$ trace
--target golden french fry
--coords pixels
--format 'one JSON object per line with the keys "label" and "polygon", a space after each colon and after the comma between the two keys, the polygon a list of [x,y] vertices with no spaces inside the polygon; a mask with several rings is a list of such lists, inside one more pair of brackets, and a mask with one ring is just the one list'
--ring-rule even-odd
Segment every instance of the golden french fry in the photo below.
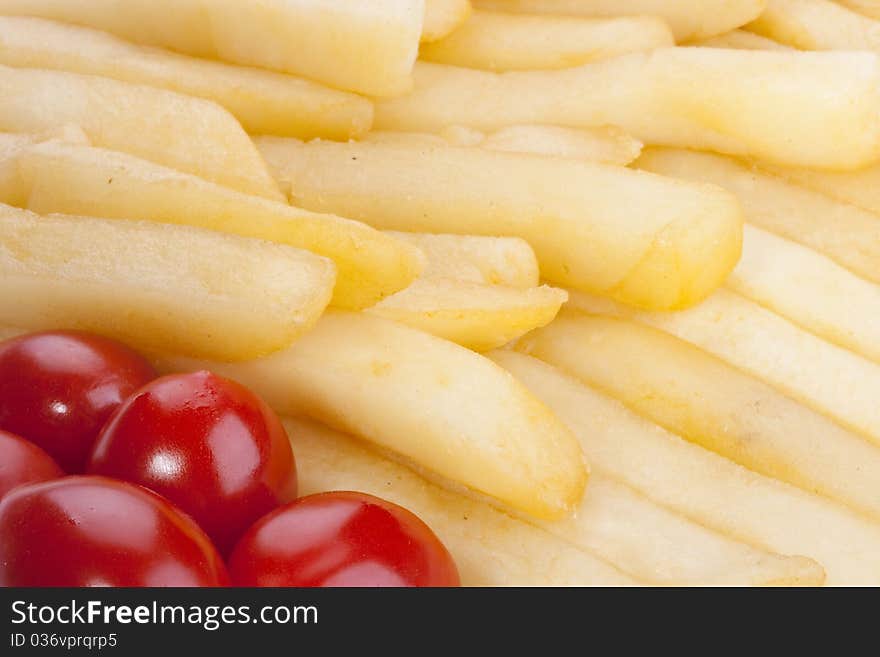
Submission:
{"label": "golden french fry", "polygon": [[22,176],[29,191],[29,208],[40,213],[60,212],[120,219],[140,219],[176,224],[187,224],[286,244],[318,253],[334,260],[338,270],[338,279],[333,298],[333,305],[357,309],[369,306],[409,285],[420,274],[424,258],[417,249],[360,223],[330,215],[320,215],[238,192],[121,153],[49,141],[32,147],[20,157]]}
{"label": "golden french fry", "polygon": [[502,151],[540,154],[577,159],[593,162],[625,166],[639,157],[643,144],[617,127],[611,126],[577,129],[554,126],[522,125],[503,128],[488,135],[479,145],[483,148]]}
{"label": "golden french fry", "polygon": [[445,37],[458,28],[469,18],[472,12],[472,7],[469,0],[425,0],[425,16],[421,39],[424,44],[436,41]]}
{"label": "golden french fry", "polygon": [[880,22],[850,10],[830,0],[768,0],[767,9],[754,21],[747,26],[748,30],[802,50],[871,50],[880,51]]}
{"label": "golden french fry", "polygon": [[756,18],[766,6],[768,0],[704,0],[697,2],[690,0],[473,0],[476,7],[508,12],[606,17],[626,15],[654,15],[664,19],[670,26],[679,42],[690,41],[723,33],[741,26]]}
{"label": "golden french fry", "polygon": [[312,331],[284,351],[261,360],[238,364],[195,362],[177,358],[164,358],[163,370],[209,368],[249,386],[282,414],[310,417],[378,445],[438,475],[496,499],[513,508],[539,518],[558,518],[572,511],[582,497],[588,474],[579,445],[567,429],[510,375],[490,361],[462,347],[411,328],[369,314],[326,313]]}
{"label": "golden french fry", "polygon": [[150,85],[214,101],[229,110],[250,133],[307,138],[322,137],[344,140],[361,135],[371,127],[373,111],[370,101],[350,93],[334,90],[306,80],[276,73],[199,59],[133,44],[98,30],[27,17],[0,17],[0,65],[49,69],[104,76],[126,82]]}
{"label": "golden french fry", "polygon": [[880,3],[876,0],[836,0],[837,3],[843,5],[851,10],[876,19],[880,19]]}
{"label": "golden french fry", "polygon": [[277,200],[283,197],[251,141],[233,116],[215,103],[169,91],[102,78],[55,71],[0,67],[0,83],[4,91],[4,99],[0,107],[0,131],[25,133],[39,133],[72,124],[79,125],[94,145],[129,153],[237,190]]}
{"label": "golden french fry", "polygon": [[747,222],[825,254],[839,264],[866,279],[880,284],[880,220],[877,215],[846,204],[839,203],[823,195],[760,172],[754,168],[726,157],[680,150],[651,148],[646,150],[636,163],[637,167],[660,174],[690,180],[717,184],[735,194],[742,205]]}
{"label": "golden french fry", "polygon": [[280,350],[315,323],[328,303],[334,284],[334,267],[330,261],[307,252],[288,247],[191,228],[142,222],[123,222],[64,216],[42,216],[0,205],[0,322],[36,331],[62,327],[94,331],[127,341],[139,348],[167,350],[223,360],[241,360]]}
{"label": "golden french fry", "polygon": [[729,48],[747,50],[770,50],[791,51],[791,47],[773,40],[742,29],[738,29],[722,34],[689,44],[695,46],[713,48]]}
{"label": "golden french fry", "polygon": [[784,52],[699,48],[665,48],[646,53],[634,53],[575,68],[555,71],[523,71],[500,74],[421,62],[415,66],[415,90],[408,96],[376,102],[376,129],[435,132],[455,123],[488,131],[515,124],[555,124],[574,128],[614,124],[649,144],[702,149],[738,155],[750,155],[780,164],[837,169],[855,169],[880,160],[880,56],[866,52]]}
{"label": "golden french fry", "polygon": [[104,0],[0,0],[0,14],[38,17],[97,28],[139,43],[159,46],[203,58],[211,58],[299,75],[340,88],[379,96],[403,93],[410,87],[410,72],[416,56],[425,13],[425,0],[372,0],[368,4],[357,0],[316,0],[241,2],[237,0],[156,0],[121,4]]}
{"label": "golden french fry", "polygon": [[827,572],[829,585],[863,585],[880,583],[880,526],[841,506],[778,481],[759,475],[667,431],[543,362],[511,351],[492,352],[492,358],[511,372],[547,404],[576,434],[594,465],[636,489],[650,499],[702,524],[740,540],[782,554],[802,554],[819,561]]}
{"label": "golden french fry", "polygon": [[756,165],[764,171],[794,184],[820,192],[841,202],[851,204],[880,216],[880,165],[875,165],[848,172],[829,171],[805,168],[776,166],[761,162]]}
{"label": "golden french fry", "polygon": [[675,45],[673,35],[665,23],[657,17],[643,16],[600,19],[537,15],[520,15],[480,11],[475,13],[460,27],[444,38],[421,47],[420,56],[422,60],[456,66],[495,71],[562,69],[631,52],[637,52]]}
{"label": "golden french fry", "polygon": [[302,142],[287,140],[277,151],[263,151],[280,180],[292,181],[292,203],[313,210],[338,212],[383,229],[489,235],[514,235],[527,240],[537,253],[543,277],[554,283],[589,290],[640,306],[658,309],[687,307],[701,300],[720,284],[740,257],[741,221],[737,199],[715,187],[686,185],[658,176],[641,176],[629,169],[579,161],[469,148],[408,146],[401,144]]}

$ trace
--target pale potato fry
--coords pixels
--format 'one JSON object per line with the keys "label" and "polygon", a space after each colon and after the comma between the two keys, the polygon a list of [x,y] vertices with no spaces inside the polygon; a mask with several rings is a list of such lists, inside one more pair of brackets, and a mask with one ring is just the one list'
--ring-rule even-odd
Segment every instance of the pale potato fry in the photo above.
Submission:
{"label": "pale potato fry", "polygon": [[39,134],[8,133],[0,132],[0,203],[16,207],[23,207],[27,202],[27,190],[20,173],[20,157],[30,147],[34,144],[53,139],[84,145],[89,145],[88,137],[78,126],[68,125],[58,129]]}
{"label": "pale potato fry", "polygon": [[282,414],[306,416],[379,445],[440,476],[494,498],[518,510],[539,518],[558,518],[572,511],[581,500],[588,472],[578,442],[552,414],[506,372],[487,359],[457,345],[391,321],[369,315],[333,312],[324,315],[312,331],[292,345],[290,349],[261,360],[231,365],[174,358],[162,359],[162,370],[210,369],[246,384]]}
{"label": "pale potato fry", "polygon": [[641,142],[617,127],[611,126],[577,129],[555,126],[524,125],[503,128],[486,136],[479,147],[500,151],[541,154],[623,166],[629,164],[639,157],[643,146]]}
{"label": "pale potato fry", "polygon": [[496,351],[490,357],[510,371],[551,407],[558,416],[572,428],[596,468],[612,474],[656,502],[700,523],[742,541],[782,554],[802,554],[819,561],[827,572],[829,585],[880,584],[880,526],[841,506],[783,483],[752,472],[716,454],[684,440],[630,411],[617,402],[585,386],[543,362],[511,351]]}
{"label": "pale potato fry", "polygon": [[38,17],[97,28],[146,45],[156,45],[199,57],[211,58],[299,75],[344,89],[381,96],[405,93],[410,86],[410,72],[417,53],[425,12],[425,0],[333,0],[315,0],[243,2],[236,0],[87,0],[0,0],[0,14]]}
{"label": "pale potato fry", "polygon": [[[530,334],[518,342],[516,349],[545,361],[610,394],[639,413],[687,439],[716,452],[752,470],[833,499],[880,519],[880,450],[856,434],[843,429],[828,418],[788,398],[769,385],[679,339],[655,329],[619,319],[573,313],[562,316],[549,325]],[[780,351],[783,346],[765,339],[767,346]]]}
{"label": "pale potato fry", "polygon": [[348,437],[316,424],[301,420],[284,420],[297,458],[300,493],[304,495],[328,491],[353,490],[375,495],[400,505],[414,512],[430,526],[452,553],[460,572],[463,584],[469,586],[614,586],[644,584],[586,551],[578,549],[543,530],[494,509],[490,506],[436,486],[404,467],[372,452]]}
{"label": "pale potato fry", "polygon": [[408,242],[422,251],[428,260],[421,278],[443,278],[469,283],[488,285],[500,285],[523,290],[540,285],[538,264],[534,252],[527,242],[519,238],[397,232],[387,231],[392,237]]}
{"label": "pale potato fry", "polygon": [[34,146],[21,156],[21,173],[29,192],[29,208],[41,213],[60,212],[123,219],[140,219],[197,226],[281,243],[309,250],[332,259],[337,265],[338,279],[333,298],[333,305],[357,309],[369,306],[409,285],[423,268],[423,256],[417,249],[360,223],[329,215],[320,215],[238,192],[120,153],[93,148],[51,142]]}
{"label": "pale potato fry", "polygon": [[773,40],[742,29],[738,29],[722,34],[689,44],[695,46],[713,48],[728,48],[748,50],[772,50],[791,51],[791,47]]}
{"label": "pale potato fry", "polygon": [[215,103],[169,91],[102,78],[55,71],[0,67],[0,84],[5,92],[0,107],[0,130],[10,132],[39,133],[71,124],[80,125],[94,145],[126,152],[240,191],[279,200],[283,197],[251,141],[233,116]]}
{"label": "pale potato fry", "polygon": [[763,170],[787,181],[822,193],[844,203],[855,205],[880,217],[880,165],[875,165],[849,172],[838,172],[804,168],[776,166],[761,162],[756,165]]}
{"label": "pale potato fry", "polygon": [[763,173],[750,166],[725,157],[689,151],[651,148],[646,150],[635,165],[640,168],[664,175],[695,181],[710,182],[721,186],[735,194],[742,205],[747,222],[823,253],[839,264],[866,279],[880,284],[880,217],[847,204],[838,203],[828,197]]}
{"label": "pale potato fry", "polygon": [[751,21],[761,13],[766,5],[767,0],[643,0],[474,0],[475,7],[520,13],[551,14],[583,16],[611,17],[625,15],[652,15],[661,17],[669,24],[680,42],[704,38],[729,31]]}
{"label": "pale potato fry", "polygon": [[706,149],[737,155],[750,155],[780,164],[837,169],[855,169],[880,160],[880,57],[869,52],[784,52],[699,48],[665,48],[646,53],[634,53],[576,68],[554,71],[523,71],[500,74],[421,62],[415,66],[415,89],[412,95],[376,102],[376,129],[436,132],[445,126],[457,124],[488,130],[516,124],[552,124],[574,127],[614,124],[649,144]]}
{"label": "pale potato fry", "polygon": [[860,278],[819,253],[751,226],[747,225],[742,259],[727,281],[727,287],[764,306],[825,339],[880,363],[880,286]]}
{"label": "pale potato fry", "polygon": [[802,50],[869,50],[880,51],[880,22],[850,10],[830,0],[768,0],[768,6],[763,14],[747,26],[748,30]]}
{"label": "pale potato fry", "polygon": [[229,110],[250,133],[271,134],[309,139],[319,137],[344,140],[361,135],[371,127],[373,111],[371,102],[354,94],[331,89],[309,81],[286,75],[195,58],[129,43],[102,31],[27,17],[0,17],[0,64],[57,70],[108,77],[126,82],[150,85],[214,101]]}
{"label": "pale potato fry", "polygon": [[94,331],[120,339],[140,348],[166,350],[222,360],[244,360],[282,349],[316,322],[329,301],[334,281],[334,267],[329,260],[293,248],[191,228],[142,222],[123,222],[64,216],[42,216],[0,205],[0,322],[36,331],[61,327]]}
{"label": "pale potato fry", "polygon": [[420,51],[420,59],[438,63],[492,71],[541,70],[567,68],[631,52],[640,52],[674,45],[674,39],[667,25],[656,17],[645,16],[599,19],[538,15],[520,15],[480,11],[475,13],[460,27],[448,36],[433,43],[423,45]]}
{"label": "pale potato fry", "polygon": [[548,324],[557,314],[568,296],[564,291],[546,286],[524,289],[463,282],[449,279],[427,278],[416,281],[407,288],[389,297],[366,311],[370,314],[399,322],[480,352],[500,347],[534,329]]}
{"label": "pale potato fry", "polygon": [[467,148],[320,142],[303,143],[288,139],[279,151],[263,152],[281,180],[292,181],[292,203],[313,210],[338,212],[383,229],[489,235],[514,235],[527,240],[536,251],[543,276],[550,282],[601,293],[632,304],[657,309],[688,307],[708,295],[731,271],[741,252],[741,213],[734,197],[713,186],[681,186],[667,178],[639,176],[629,169],[565,159]]}
{"label": "pale potato fry", "polygon": [[421,39],[422,43],[429,43],[444,38],[455,30],[471,16],[472,6],[469,0],[425,0],[425,16]]}
{"label": "pale potato fry", "polygon": [[862,14],[876,19],[880,19],[880,2],[877,0],[836,0],[837,3]]}

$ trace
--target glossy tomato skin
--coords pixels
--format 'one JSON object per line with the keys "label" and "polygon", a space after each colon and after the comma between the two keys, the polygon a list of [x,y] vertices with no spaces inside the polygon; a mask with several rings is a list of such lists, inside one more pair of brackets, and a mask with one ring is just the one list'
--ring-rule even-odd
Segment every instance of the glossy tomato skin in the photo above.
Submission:
{"label": "glossy tomato skin", "polygon": [[74,476],[16,488],[0,502],[0,586],[51,587],[113,586],[120,587],[194,587],[227,585],[228,577],[219,554],[195,522],[159,496],[141,487],[101,477]]}
{"label": "glossy tomato skin", "polygon": [[109,420],[95,446],[89,468],[90,472],[137,483],[159,493],[193,517],[225,554],[255,521],[287,500],[295,497],[296,475],[295,462],[286,431],[277,416],[260,398],[239,384],[207,371],[169,376],[155,380],[130,397]]}
{"label": "glossy tomato skin", "polygon": [[461,585],[457,568],[449,552],[427,525],[406,509],[376,497],[357,492],[334,492],[303,497],[279,509],[258,521],[238,543],[228,562],[233,584],[239,586],[286,587],[452,587]]}
{"label": "glossy tomato skin", "polygon": [[0,343],[0,428],[30,440],[49,453],[64,470],[70,473],[82,473],[95,439],[106,420],[127,396],[156,376],[156,372],[144,358],[126,346],[114,340],[82,332],[70,331],[53,331],[20,336]]}
{"label": "glossy tomato skin", "polygon": [[46,452],[34,444],[8,432],[0,431],[0,499],[17,486],[56,479],[64,476],[63,471]]}

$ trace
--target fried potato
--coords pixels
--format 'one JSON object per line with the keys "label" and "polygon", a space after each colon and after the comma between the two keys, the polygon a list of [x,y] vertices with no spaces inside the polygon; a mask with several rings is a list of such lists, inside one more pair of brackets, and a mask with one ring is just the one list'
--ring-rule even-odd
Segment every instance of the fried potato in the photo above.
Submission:
{"label": "fried potato", "polygon": [[[880,450],[856,434],[849,432],[820,414],[788,398],[769,385],[747,375],[723,361],[679,339],[655,329],[615,318],[574,314],[565,315],[519,341],[516,349],[545,361],[615,397],[640,414],[691,441],[716,452],[752,470],[827,497],[880,519]],[[765,338],[765,347],[779,351],[785,347]],[[804,364],[816,373],[815,360]],[[722,335],[716,324],[713,334]]]}
{"label": "fried potato", "polygon": [[0,204],[5,204],[16,207],[23,207],[27,202],[28,191],[20,173],[20,158],[23,153],[34,144],[55,139],[82,145],[89,145],[89,140],[80,127],[72,125],[67,125],[58,129],[38,134],[6,133],[0,132]]}
{"label": "fried potato", "polygon": [[838,172],[804,168],[776,166],[761,162],[755,164],[762,170],[796,185],[808,188],[831,197],[841,202],[855,205],[880,217],[880,165],[875,165],[848,172]]}
{"label": "fried potato", "polygon": [[641,583],[585,550],[578,549],[541,529],[496,510],[486,504],[438,487],[406,468],[378,455],[346,436],[311,422],[300,420],[284,420],[296,454],[300,494],[306,494],[342,490],[355,490],[375,495],[400,505],[415,513],[430,526],[452,553],[465,586],[546,586],[635,585]]}
{"label": "fried potato", "polygon": [[571,69],[555,71],[524,71],[499,74],[421,62],[415,66],[415,89],[412,95],[376,102],[376,129],[436,132],[446,126],[460,124],[487,131],[515,124],[555,124],[572,128],[614,124],[647,143],[710,150],[737,155],[750,155],[780,164],[837,169],[855,169],[880,160],[880,58],[872,52],[803,53],[699,48],[665,48],[646,53],[634,53]]}
{"label": "fried potato", "polygon": [[829,0],[768,0],[768,6],[763,14],[747,26],[748,30],[802,50],[871,50],[880,51],[880,23]]}
{"label": "fried potato", "polygon": [[358,0],[317,0],[242,2],[238,0],[155,0],[136,2],[121,0],[0,0],[0,14],[38,17],[97,28],[142,44],[155,45],[202,58],[211,58],[299,75],[343,89],[381,96],[405,93],[410,86],[410,72],[416,56],[425,13],[425,0],[372,0],[368,4]]}
{"label": "fried potato", "polygon": [[489,235],[513,235],[527,240],[536,251],[543,276],[552,283],[588,290],[643,307],[661,309],[686,307],[700,301],[722,282],[740,256],[741,218],[736,198],[713,186],[682,185],[660,176],[642,176],[628,169],[558,158],[451,147],[431,148],[381,144],[314,142],[305,144],[289,139],[285,153],[263,151],[280,180],[292,181],[292,203],[312,210],[337,212],[383,229]]}
{"label": "fried potato", "polygon": [[328,303],[334,284],[334,267],[329,260],[293,248],[186,227],[140,222],[123,222],[65,216],[40,217],[32,213],[0,205],[0,322],[32,330],[42,330],[62,327],[94,331],[120,339],[140,348],[167,350],[221,360],[246,360],[281,349],[314,324]]}
{"label": "fried potato", "polygon": [[695,46],[713,48],[727,48],[747,50],[770,50],[791,51],[791,47],[773,40],[742,29],[732,30],[732,31],[689,44]]}
{"label": "fried potato", "polygon": [[828,197],[762,173],[754,168],[731,159],[706,153],[667,149],[651,149],[645,151],[635,165],[639,168],[668,176],[717,184],[735,194],[742,205],[747,222],[823,253],[845,268],[875,283],[880,283],[880,219],[877,215],[846,204],[838,203]]}
{"label": "fried potato", "polygon": [[548,324],[557,314],[568,296],[565,291],[546,286],[524,289],[464,282],[449,279],[427,278],[417,281],[407,288],[389,297],[366,311],[370,314],[399,322],[480,352],[500,347],[534,329]]}
{"label": "fried potato", "polygon": [[880,584],[880,526],[835,503],[758,474],[670,433],[605,396],[535,359],[510,351],[496,351],[490,357],[511,372],[547,404],[576,434],[595,467],[623,481],[652,500],[704,525],[742,541],[781,554],[802,554],[819,561],[827,572],[829,585]]}
{"label": "fried potato", "polygon": [[0,131],[38,133],[71,124],[80,125],[94,145],[125,152],[211,181],[244,192],[278,200],[283,198],[253,144],[234,117],[214,103],[165,90],[98,77],[46,70],[9,68],[0,65],[0,83],[5,93],[0,107]]}
{"label": "fried potato", "polygon": [[214,101],[232,113],[250,133],[271,134],[309,139],[319,137],[344,140],[361,135],[371,127],[373,113],[372,104],[368,100],[350,93],[334,90],[306,80],[276,73],[193,58],[166,51],[136,45],[97,30],[27,17],[0,17],[0,64],[58,70],[103,76],[126,82],[150,85]]}
{"label": "fried potato", "polygon": [[515,509],[539,518],[558,518],[572,511],[581,500],[588,474],[578,442],[550,412],[507,373],[487,359],[457,345],[391,321],[369,315],[333,312],[324,315],[315,328],[289,349],[262,360],[230,365],[173,358],[164,359],[161,367],[168,370],[211,369],[251,387],[281,414],[309,417],[373,443],[447,479],[494,498]]}
{"label": "fried potato", "polygon": [[21,172],[29,191],[29,208],[40,213],[59,212],[123,219],[139,219],[195,226],[287,244],[331,258],[337,264],[338,278],[332,301],[335,306],[358,309],[369,306],[409,285],[423,268],[423,256],[417,249],[360,223],[330,215],[320,215],[238,192],[121,153],[53,142],[31,147],[21,158]]}
{"label": "fried potato", "polygon": [[425,0],[425,16],[421,39],[422,43],[429,43],[444,38],[458,28],[471,16],[472,6],[469,0]]}
{"label": "fried potato", "polygon": [[698,2],[691,0],[473,0],[476,7],[508,12],[606,17],[626,15],[652,15],[661,17],[669,24],[679,41],[690,41],[723,33],[743,25],[757,17],[766,6],[767,0],[702,0]]}
{"label": "fried potato", "polygon": [[600,19],[506,14],[480,11],[475,13],[460,27],[448,36],[433,43],[422,45],[419,58],[426,61],[492,71],[539,70],[567,68],[632,52],[637,52],[675,45],[672,33],[664,22],[656,17],[644,16]]}
{"label": "fried potato", "polygon": [[836,2],[854,11],[876,19],[880,19],[880,2],[877,0],[836,0]]}

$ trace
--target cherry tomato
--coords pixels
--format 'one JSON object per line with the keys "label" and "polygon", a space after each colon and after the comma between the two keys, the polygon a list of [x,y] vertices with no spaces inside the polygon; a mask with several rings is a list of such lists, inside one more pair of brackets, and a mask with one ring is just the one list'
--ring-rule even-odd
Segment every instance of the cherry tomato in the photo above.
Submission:
{"label": "cherry tomato", "polygon": [[208,372],[162,377],[147,385],[124,402],[108,422],[97,442],[88,471],[140,484],[163,495],[194,518],[224,553],[231,549],[240,536],[258,519],[295,495],[296,473],[293,455],[285,429],[276,415],[261,399],[241,385]]}
{"label": "cherry tomato", "polygon": [[72,473],[82,472],[96,437],[109,416],[129,394],[156,376],[155,371],[145,359],[121,343],[102,337],[74,331],[58,331],[25,335],[0,343],[0,428],[30,440],[48,452],[65,471]]}
{"label": "cherry tomato", "polygon": [[159,496],[141,487],[101,477],[73,476],[52,481],[18,487],[0,501],[0,586],[60,586],[69,587],[92,586],[166,587],[221,586],[229,582],[219,554],[195,522]]}
{"label": "cherry tomato", "polygon": [[40,482],[59,478],[64,476],[63,471],[46,452],[34,444],[15,435],[0,430],[0,499],[13,489],[23,484]]}
{"label": "cherry tomato", "polygon": [[460,586],[460,579],[456,566],[449,552],[427,525],[406,509],[372,496],[354,492],[334,492],[303,497],[275,511],[257,522],[238,543],[228,563],[233,584],[240,586],[283,587],[335,587]]}

